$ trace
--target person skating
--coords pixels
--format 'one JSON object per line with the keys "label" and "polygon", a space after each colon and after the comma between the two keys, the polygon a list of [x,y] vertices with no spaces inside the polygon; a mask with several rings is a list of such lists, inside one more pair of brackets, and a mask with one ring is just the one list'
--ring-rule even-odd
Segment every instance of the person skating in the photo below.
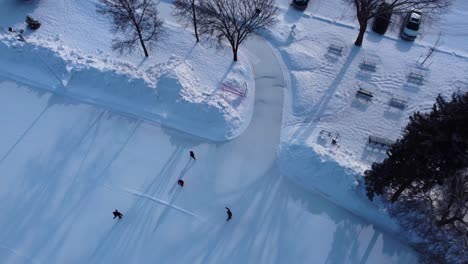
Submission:
{"label": "person skating", "polygon": [[189,153],[191,158],[194,160],[196,160],[195,155],[193,151],[190,151]]}
{"label": "person skating", "polygon": [[114,212],[113,211],[114,218],[113,218],[114,220],[117,216],[120,220],[121,219],[123,215],[122,216],[122,212],[121,214],[116,208]]}
{"label": "person skating", "polygon": [[231,210],[227,207],[225,207],[227,211],[227,216],[228,216],[226,221],[228,221],[232,218],[232,214]]}
{"label": "person skating", "polygon": [[179,186],[183,187],[184,185],[184,181],[181,179],[179,179],[177,183],[178,183]]}

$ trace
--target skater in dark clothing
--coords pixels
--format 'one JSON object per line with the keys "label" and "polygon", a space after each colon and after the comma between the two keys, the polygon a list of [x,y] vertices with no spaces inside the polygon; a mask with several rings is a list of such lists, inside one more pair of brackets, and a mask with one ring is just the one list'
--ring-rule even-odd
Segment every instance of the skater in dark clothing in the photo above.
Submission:
{"label": "skater in dark clothing", "polygon": [[121,219],[123,215],[122,216],[122,212],[121,214],[116,208],[114,212],[113,211],[114,218],[113,218],[114,220],[117,216],[120,220]]}
{"label": "skater in dark clothing", "polygon": [[227,207],[225,207],[227,211],[227,217],[228,215],[227,220],[228,221],[232,218],[232,214],[231,210]]}
{"label": "skater in dark clothing", "polygon": [[184,181],[181,179],[179,179],[177,183],[178,183],[179,186],[183,187],[184,185]]}
{"label": "skater in dark clothing", "polygon": [[191,158],[194,160],[196,160],[195,155],[193,151],[190,151],[189,153]]}

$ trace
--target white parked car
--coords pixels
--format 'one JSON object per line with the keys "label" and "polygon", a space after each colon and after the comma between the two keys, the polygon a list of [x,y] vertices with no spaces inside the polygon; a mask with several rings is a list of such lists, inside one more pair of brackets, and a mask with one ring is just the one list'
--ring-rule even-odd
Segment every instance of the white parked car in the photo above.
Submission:
{"label": "white parked car", "polygon": [[414,9],[410,12],[409,12],[404,21],[404,23],[402,27],[401,36],[403,39],[412,41],[417,37],[421,22],[422,12],[419,10]]}

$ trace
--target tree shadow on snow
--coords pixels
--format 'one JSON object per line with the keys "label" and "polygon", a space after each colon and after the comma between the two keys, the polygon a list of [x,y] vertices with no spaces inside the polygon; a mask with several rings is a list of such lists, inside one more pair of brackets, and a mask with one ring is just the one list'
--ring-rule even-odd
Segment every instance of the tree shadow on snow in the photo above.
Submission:
{"label": "tree shadow on snow", "polygon": [[[180,192],[171,192],[177,183],[176,174],[177,165],[185,158],[184,147],[175,147],[164,165],[155,176],[146,183],[141,191],[133,192],[136,197],[132,206],[125,215],[125,217],[112,233],[103,235],[96,249],[90,255],[88,259],[88,263],[109,263],[116,260],[123,261],[128,258],[130,263],[139,250],[143,251],[148,249],[149,246],[153,245],[154,237],[154,232],[164,220],[169,212],[173,203]],[[167,200],[169,205],[164,205],[156,202],[150,198]]]}
{"label": "tree shadow on snow", "polygon": [[[9,223],[1,223],[5,227],[9,227],[4,232],[0,232],[0,238],[5,238],[17,245],[26,244],[32,256],[51,256],[57,253],[57,249],[61,247],[67,238],[79,216],[79,212],[87,206],[91,194],[102,184],[103,180],[111,176],[107,170],[124,149],[140,123],[133,124],[129,123],[128,133],[124,134],[125,138],[122,143],[114,148],[106,148],[106,153],[99,156],[106,160],[100,172],[96,174],[96,166],[92,163],[86,168],[80,169],[88,155],[83,155],[80,167],[74,172],[69,170],[76,161],[75,152],[87,142],[91,142],[88,148],[92,147],[93,141],[97,134],[104,112],[101,111],[88,120],[84,128],[73,126],[68,130],[64,130],[61,137],[56,138],[55,145],[46,156],[47,160],[42,157],[32,157],[26,162],[27,166],[22,173],[23,177],[19,181],[20,187],[14,189],[25,190],[20,195],[11,192],[8,196],[15,201],[8,204],[14,204],[14,208],[6,209],[9,215]],[[30,234],[34,234],[34,240],[38,243],[31,243]],[[78,177],[81,181],[77,181]]]}
{"label": "tree shadow on snow", "polygon": [[288,23],[294,23],[298,22],[303,15],[303,12],[298,10],[291,6],[290,5],[288,9],[285,13],[284,16],[284,20]]}
{"label": "tree shadow on snow", "polygon": [[315,127],[318,121],[323,114],[327,108],[329,103],[335,94],[345,75],[358,53],[360,49],[357,47],[353,46],[344,63],[337,75],[324,94],[312,108],[309,115],[304,122],[306,125],[296,130],[294,134],[292,135],[292,139],[300,142],[306,140],[312,134]]}
{"label": "tree shadow on snow", "polygon": [[1,2],[0,15],[0,24],[6,27],[14,27],[15,29],[26,28],[25,20],[27,15],[31,15],[38,6],[40,1],[38,0],[29,0],[25,1],[17,0],[5,0]]}

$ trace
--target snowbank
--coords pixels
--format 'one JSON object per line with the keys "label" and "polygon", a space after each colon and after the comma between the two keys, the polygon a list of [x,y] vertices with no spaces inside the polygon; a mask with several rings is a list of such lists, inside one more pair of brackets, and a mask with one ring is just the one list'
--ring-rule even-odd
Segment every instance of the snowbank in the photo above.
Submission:
{"label": "snowbank", "polygon": [[[166,55],[167,61],[153,61],[141,67],[127,61],[118,61],[101,52],[97,55],[85,54],[76,49],[69,48],[60,41],[59,37],[35,38],[30,42],[20,42],[15,37],[4,34],[0,39],[0,51],[1,57],[0,74],[11,76],[34,86],[68,95],[89,103],[93,103],[118,111],[138,116],[147,120],[160,123],[207,139],[219,141],[230,139],[242,133],[250,121],[252,115],[255,90],[251,67],[245,59],[233,64],[229,53],[218,53],[215,49],[198,45],[193,47],[195,56],[189,57],[178,54]],[[189,39],[191,37],[184,29],[171,28],[171,34],[182,35]],[[206,80],[200,79],[198,72],[204,68],[211,72],[210,78]],[[211,60],[202,60],[206,56],[210,56],[210,52],[215,53]],[[228,63],[213,63],[213,59],[224,60]]]}
{"label": "snowbank", "polygon": [[327,199],[361,217],[372,223],[382,229],[392,233],[399,232],[398,224],[388,216],[387,212],[383,211],[378,203],[373,203],[369,201],[365,195],[365,189],[360,175],[354,171],[341,166],[334,160],[321,155],[306,145],[302,144],[291,144],[283,142],[280,147],[279,152],[280,160],[279,158],[281,173],[290,178],[301,186],[313,191],[319,193]]}

